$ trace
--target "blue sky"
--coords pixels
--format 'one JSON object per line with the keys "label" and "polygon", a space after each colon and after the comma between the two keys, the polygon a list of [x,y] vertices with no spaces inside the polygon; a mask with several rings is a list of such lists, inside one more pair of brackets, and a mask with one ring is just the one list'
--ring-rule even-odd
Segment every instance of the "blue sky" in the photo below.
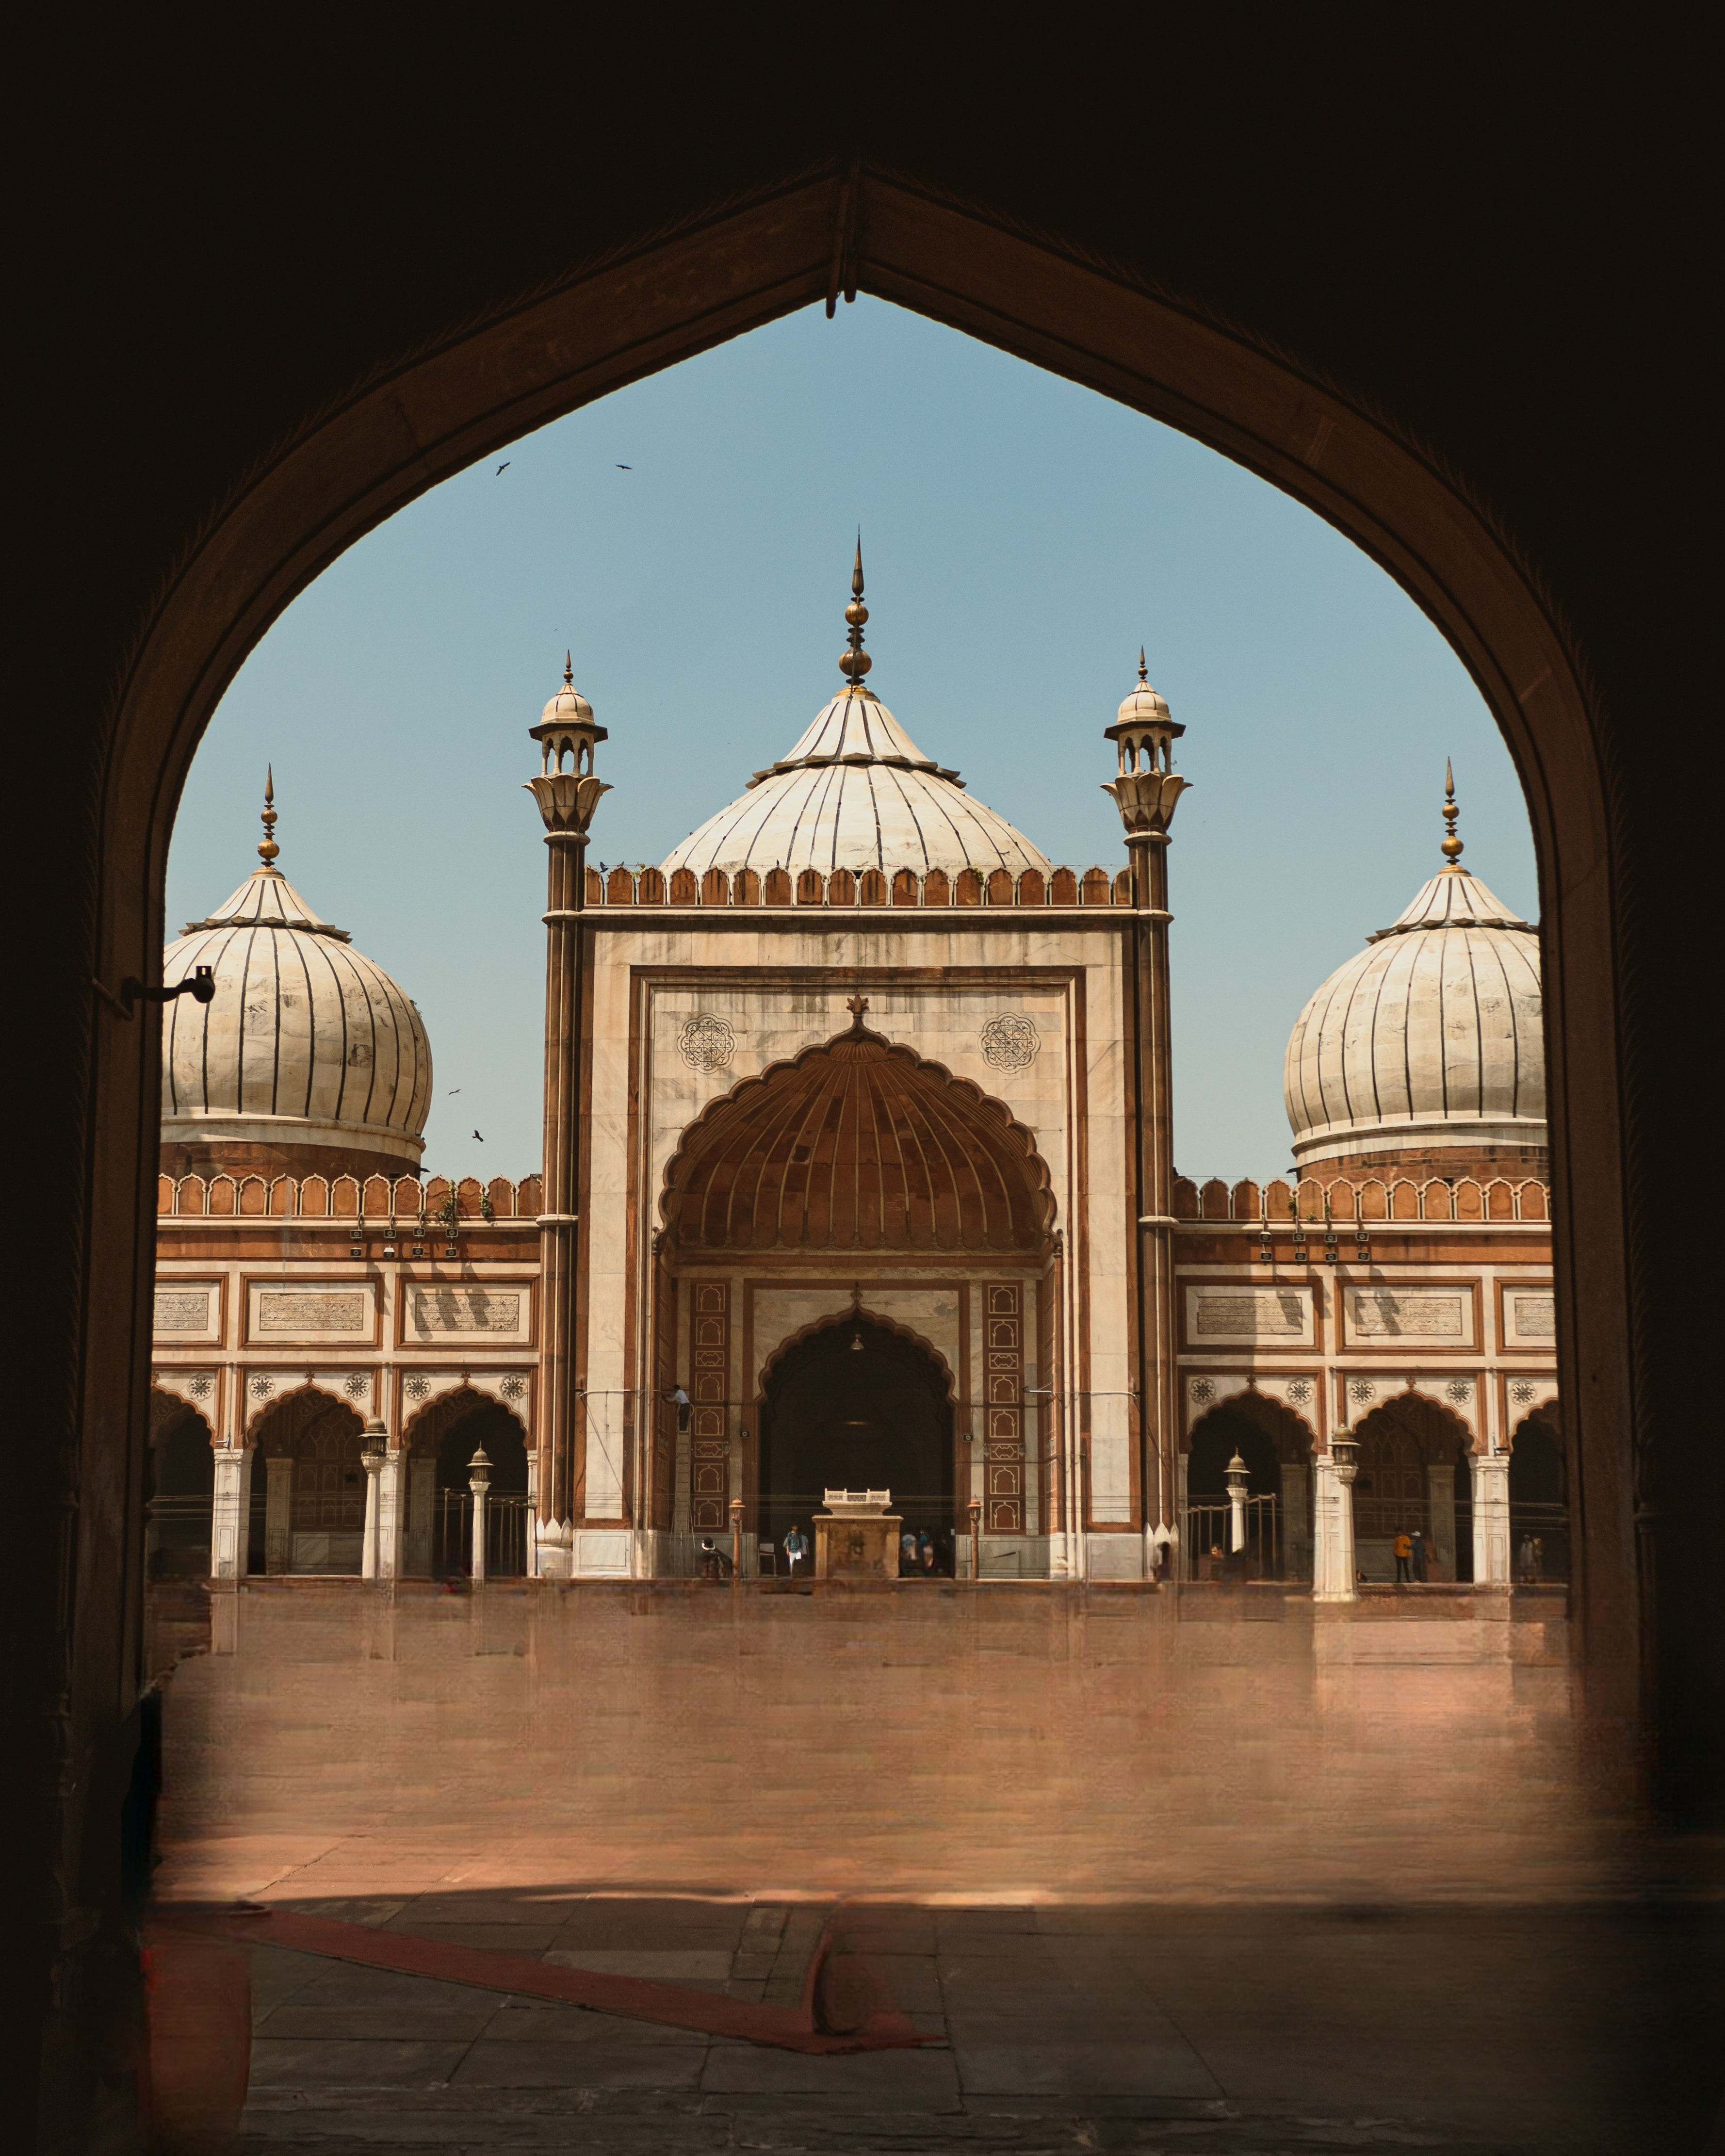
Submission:
{"label": "blue sky", "polygon": [[1123,861],[1103,736],[1146,645],[1152,678],[1188,729],[1178,762],[1189,779],[1173,844],[1176,1156],[1185,1173],[1269,1174],[1287,1163],[1280,1070],[1287,1033],[1307,994],[1399,910],[1436,865],[1445,757],[1454,758],[1467,864],[1528,919],[1538,911],[1532,846],[1519,784],[1501,736],[1460,662],[1413,603],[1351,543],[1274,489],[1173,431],[911,314],[863,299],[829,323],[818,308],[788,318],[551,424],[438,488],[353,547],[288,610],[250,656],[214,716],[188,779],[169,864],[170,930],[218,904],[253,865],[264,766],[274,762],[283,867],[308,901],[397,977],[425,1016],[438,1070],[426,1163],[434,1172],[526,1174],[540,1163],[544,861],[527,736],[572,646],[577,680],[607,728],[595,859],[655,860],[788,747],[836,687],[855,530],[864,531],[874,688],[919,743],[1060,862]]}

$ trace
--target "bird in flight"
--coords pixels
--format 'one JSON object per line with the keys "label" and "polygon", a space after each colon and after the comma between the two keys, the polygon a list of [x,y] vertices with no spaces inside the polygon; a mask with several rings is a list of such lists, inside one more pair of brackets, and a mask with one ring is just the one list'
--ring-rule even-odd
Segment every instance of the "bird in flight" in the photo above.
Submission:
{"label": "bird in flight", "polygon": [[510,460],[506,460],[499,465],[494,475],[500,475],[502,471],[509,468]]}
{"label": "bird in flight", "polygon": [[460,1092],[464,1089],[459,1088],[449,1089],[449,1097],[453,1097]]}
{"label": "bird in flight", "polygon": [[482,1136],[475,1128],[472,1134],[474,1138],[480,1142],[484,1142]]}
{"label": "bird in flight", "polygon": [[631,465],[618,464],[614,468],[627,471],[632,471],[633,468]]}

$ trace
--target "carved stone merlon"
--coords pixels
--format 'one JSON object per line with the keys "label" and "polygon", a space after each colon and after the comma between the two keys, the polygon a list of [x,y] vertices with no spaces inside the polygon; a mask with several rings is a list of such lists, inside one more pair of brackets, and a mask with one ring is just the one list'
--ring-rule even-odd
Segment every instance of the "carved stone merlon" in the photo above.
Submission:
{"label": "carved stone merlon", "polygon": [[1184,733],[1184,726],[1173,721],[1165,700],[1148,684],[1144,654],[1141,650],[1137,685],[1120,704],[1117,723],[1105,731],[1105,737],[1117,743],[1119,762],[1118,776],[1103,786],[1117,803],[1128,839],[1164,840],[1179,798],[1190,783],[1172,770],[1172,743]]}

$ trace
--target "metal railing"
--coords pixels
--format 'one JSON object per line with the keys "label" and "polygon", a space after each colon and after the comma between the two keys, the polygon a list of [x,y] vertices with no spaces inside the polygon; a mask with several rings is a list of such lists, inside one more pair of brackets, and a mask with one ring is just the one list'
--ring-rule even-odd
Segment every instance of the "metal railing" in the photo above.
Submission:
{"label": "metal railing", "polygon": [[1247,1498],[1245,1507],[1245,1544],[1242,1552],[1232,1553],[1232,1506],[1229,1502],[1191,1503],[1184,1509],[1182,1576],[1191,1581],[1214,1577],[1282,1578],[1283,1559],[1280,1499],[1273,1495]]}
{"label": "metal railing", "polygon": [[[525,1494],[491,1492],[486,1502],[485,1566],[488,1577],[525,1577],[532,1501]],[[431,1567],[434,1578],[446,1578],[452,1574],[468,1576],[471,1570],[474,1499],[470,1491],[444,1488],[437,1491],[433,1512]]]}

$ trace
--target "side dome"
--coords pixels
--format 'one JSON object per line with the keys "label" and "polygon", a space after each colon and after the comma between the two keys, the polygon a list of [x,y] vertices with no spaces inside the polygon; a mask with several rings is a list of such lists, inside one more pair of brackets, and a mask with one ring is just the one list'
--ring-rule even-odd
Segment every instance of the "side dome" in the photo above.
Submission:
{"label": "side dome", "polygon": [[1308,1001],[1292,1029],[1285,1059],[1284,1090],[1295,1160],[1301,1172],[1381,1171],[1397,1167],[1428,1174],[1543,1174],[1548,1161],[1540,958],[1537,930],[1510,912],[1478,878],[1452,863],[1423,887],[1403,915],[1328,978]]}
{"label": "side dome", "polygon": [[431,1097],[432,1060],[427,1033],[413,1003],[382,968],[353,948],[347,933],[316,916],[270,860],[277,850],[268,838],[269,855],[242,886],[208,917],[192,923],[164,954],[164,981],[172,987],[203,965],[213,971],[216,994],[207,1007],[184,995],[169,1002],[163,1013],[162,1163],[165,1173],[418,1173]]}

